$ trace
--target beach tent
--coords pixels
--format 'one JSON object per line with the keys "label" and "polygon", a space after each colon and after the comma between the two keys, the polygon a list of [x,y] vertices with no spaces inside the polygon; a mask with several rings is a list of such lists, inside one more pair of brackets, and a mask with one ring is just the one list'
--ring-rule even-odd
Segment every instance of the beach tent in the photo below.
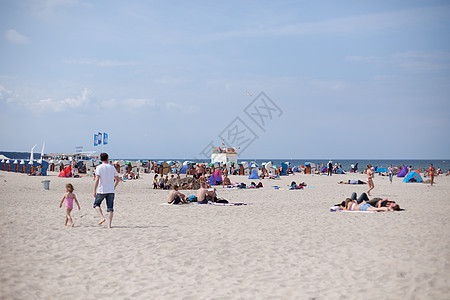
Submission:
{"label": "beach tent", "polygon": [[222,179],[220,170],[217,170],[210,176],[209,181],[210,185],[218,185],[222,183]]}
{"label": "beach tent", "polygon": [[397,177],[405,177],[408,172],[407,166],[404,166],[399,172],[397,175]]}
{"label": "beach tent", "polygon": [[342,170],[344,169],[339,168],[336,170],[336,174],[344,174],[346,173]]}
{"label": "beach tent", "polygon": [[423,182],[423,180],[418,171],[412,170],[406,175],[403,181],[404,182]]}
{"label": "beach tent", "polygon": [[258,173],[256,169],[254,169],[248,178],[249,179],[259,179]]}
{"label": "beach tent", "polygon": [[249,167],[250,168],[258,168],[259,166],[255,163],[254,162],[250,164]]}
{"label": "beach tent", "polygon": [[69,166],[71,165],[67,166],[64,170],[59,173],[58,177],[71,177],[71,166]]}
{"label": "beach tent", "polygon": [[386,168],[376,167],[375,170],[376,173],[384,173],[388,171],[388,169]]}
{"label": "beach tent", "polygon": [[187,173],[188,165],[187,164],[185,165],[180,169],[179,173],[182,174],[186,174]]}
{"label": "beach tent", "polygon": [[286,163],[281,163],[281,169],[282,167],[281,171],[281,175],[286,175],[286,173],[288,169],[288,164]]}

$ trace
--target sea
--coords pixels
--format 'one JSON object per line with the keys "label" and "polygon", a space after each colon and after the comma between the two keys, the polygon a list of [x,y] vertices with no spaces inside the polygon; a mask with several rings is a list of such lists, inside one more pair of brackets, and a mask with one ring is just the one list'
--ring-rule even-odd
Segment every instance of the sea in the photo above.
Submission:
{"label": "sea", "polygon": [[[405,160],[397,159],[333,159],[333,165],[336,163],[340,164],[344,170],[349,171],[352,164],[358,164],[358,170],[361,171],[367,168],[367,165],[370,164],[375,167],[388,168],[392,163],[392,167],[407,166],[420,171],[428,170],[431,162],[437,171],[439,167],[445,174],[450,168],[450,159],[443,159],[439,160],[433,159],[403,159]],[[244,161],[249,162],[254,162],[259,165],[266,162],[272,162],[273,165],[280,166],[282,162],[289,162],[290,166],[298,165],[299,166],[303,165],[307,162],[313,163],[317,166],[322,164],[327,165],[330,159],[239,159],[238,163]],[[150,160],[157,161],[192,161],[197,163],[208,162],[210,161],[195,159],[163,158],[165,159],[144,159],[144,161]],[[127,159],[130,160],[139,160],[137,159]]]}
{"label": "sea", "polygon": [[[428,169],[431,162],[437,171],[439,167],[445,174],[450,168],[450,159],[332,159],[333,165],[337,163],[342,165],[343,169],[347,171],[351,169],[351,164],[358,164],[358,170],[361,171],[365,169],[369,163],[370,164],[375,167],[387,168],[391,164],[395,167],[406,166],[423,171]],[[272,159],[268,158],[264,159],[252,159],[248,158],[246,159],[238,159],[238,162],[246,161],[249,162],[256,162],[256,164],[260,165],[265,162],[271,161],[273,165],[280,166],[282,162],[288,162],[292,166],[299,165],[299,166],[303,165],[307,162],[314,163],[315,165],[328,164],[329,159],[306,158],[294,159]],[[114,160],[146,161],[150,160],[157,161],[192,161],[198,163],[210,162],[208,160],[202,159],[178,158],[111,158]],[[29,158],[30,154],[26,152],[4,152],[0,151],[0,153],[12,159],[25,159]],[[37,152],[34,157],[35,159],[39,159],[40,156]]]}

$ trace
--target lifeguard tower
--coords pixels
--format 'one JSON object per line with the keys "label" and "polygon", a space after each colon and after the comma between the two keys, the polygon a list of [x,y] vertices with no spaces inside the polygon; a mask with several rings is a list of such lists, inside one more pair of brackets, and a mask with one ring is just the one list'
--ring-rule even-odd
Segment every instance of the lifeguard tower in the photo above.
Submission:
{"label": "lifeguard tower", "polygon": [[211,163],[219,163],[222,165],[228,165],[228,163],[233,163],[237,166],[238,152],[239,147],[212,147],[211,158]]}

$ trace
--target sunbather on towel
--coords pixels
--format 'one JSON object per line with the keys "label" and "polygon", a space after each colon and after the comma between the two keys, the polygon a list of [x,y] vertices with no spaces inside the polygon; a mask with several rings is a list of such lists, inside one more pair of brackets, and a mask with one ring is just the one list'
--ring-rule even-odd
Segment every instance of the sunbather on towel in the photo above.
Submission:
{"label": "sunbather on towel", "polygon": [[185,195],[179,192],[178,189],[178,185],[175,184],[172,189],[169,193],[168,198],[168,203],[171,204],[180,204],[187,203],[186,198],[185,200]]}
{"label": "sunbather on towel", "polygon": [[357,195],[355,192],[351,194],[350,200],[354,201],[358,204],[362,204],[360,203],[365,202],[375,207],[388,207],[398,211],[400,208],[398,204],[395,201],[388,198],[384,199],[380,198],[374,198],[370,200],[366,193],[362,193],[357,199]]}
{"label": "sunbather on towel", "polygon": [[365,182],[360,180],[352,179],[353,180],[343,181],[339,181],[338,184],[368,184]]}
{"label": "sunbather on towel", "polygon": [[393,209],[386,207],[375,207],[365,202],[360,203],[362,204],[358,204],[355,202],[348,202],[346,207],[341,208],[344,210],[353,211],[389,211],[393,210]]}

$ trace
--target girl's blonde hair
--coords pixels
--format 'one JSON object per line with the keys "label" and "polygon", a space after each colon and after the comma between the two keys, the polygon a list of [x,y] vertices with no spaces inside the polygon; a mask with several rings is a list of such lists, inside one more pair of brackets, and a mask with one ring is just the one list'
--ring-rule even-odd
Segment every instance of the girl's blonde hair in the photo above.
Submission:
{"label": "girl's blonde hair", "polygon": [[66,183],[66,188],[71,194],[73,192],[74,188],[72,184],[68,183],[67,185]]}

